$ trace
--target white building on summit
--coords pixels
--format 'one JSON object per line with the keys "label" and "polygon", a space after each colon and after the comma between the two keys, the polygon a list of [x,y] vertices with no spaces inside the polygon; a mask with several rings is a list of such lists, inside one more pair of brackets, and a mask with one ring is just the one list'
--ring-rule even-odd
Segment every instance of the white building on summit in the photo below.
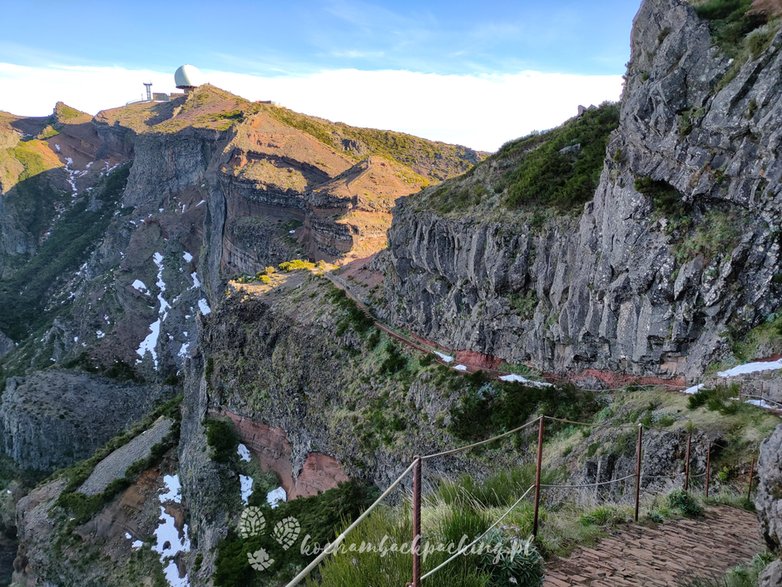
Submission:
{"label": "white building on summit", "polygon": [[200,83],[201,74],[197,68],[186,63],[178,68],[175,73],[175,84],[178,89],[184,90],[185,95],[197,87]]}

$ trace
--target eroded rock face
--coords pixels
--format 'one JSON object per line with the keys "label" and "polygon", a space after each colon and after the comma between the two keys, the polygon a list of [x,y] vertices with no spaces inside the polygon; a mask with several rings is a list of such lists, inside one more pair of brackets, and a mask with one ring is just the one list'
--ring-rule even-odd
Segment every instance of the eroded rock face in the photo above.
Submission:
{"label": "eroded rock face", "polygon": [[228,416],[234,424],[241,441],[258,457],[263,469],[277,474],[288,499],[311,496],[333,488],[349,479],[340,463],[332,456],[316,452],[307,454],[296,476],[294,476],[291,445],[284,430],[261,423],[226,410],[223,415]]}
{"label": "eroded rock face", "polygon": [[150,411],[158,402],[173,396],[173,389],[166,387],[123,383],[82,373],[55,369],[35,373],[25,378],[9,378],[0,405],[0,429],[4,452],[25,468],[42,471],[49,471],[71,464],[88,456],[131,423]]}
{"label": "eroded rock face", "polygon": [[[780,141],[782,62],[782,35],[777,34],[770,49],[742,67],[731,81],[726,75],[729,60],[713,45],[707,25],[681,0],[646,0],[636,18],[632,39],[633,51],[622,103],[620,127],[611,140],[597,193],[578,218],[557,216],[552,210],[537,229],[515,213],[445,215],[416,207],[414,197],[402,200],[394,210],[386,284],[387,317],[451,348],[476,350],[515,363],[527,361],[546,371],[571,372],[587,368],[617,370],[639,375],[696,378],[707,364],[727,349],[727,332],[741,333],[763,321],[779,306],[780,286],[773,281],[781,255],[777,234],[780,217]],[[670,237],[670,219],[656,213],[652,199],[636,190],[636,180],[648,177],[675,189],[694,226],[683,240]],[[721,249],[706,256],[686,249],[704,235],[714,236],[715,217],[737,232]],[[527,314],[515,311],[509,299],[516,294],[535,301]]]}
{"label": "eroded rock face", "polygon": [[754,500],[760,517],[764,538],[771,549],[777,551],[782,543],[782,426],[779,426],[770,437],[762,443],[757,466],[759,482]]}

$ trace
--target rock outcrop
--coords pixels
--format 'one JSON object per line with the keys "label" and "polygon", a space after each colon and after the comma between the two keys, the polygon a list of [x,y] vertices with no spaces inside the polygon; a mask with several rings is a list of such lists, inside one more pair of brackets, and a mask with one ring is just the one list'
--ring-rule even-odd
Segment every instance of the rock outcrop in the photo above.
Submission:
{"label": "rock outcrop", "polygon": [[0,430],[4,452],[25,468],[40,471],[49,471],[66,466],[87,457],[130,424],[149,412],[157,403],[172,396],[173,390],[167,387],[123,383],[83,373],[53,369],[36,373],[24,378],[9,378],[0,405]]}
{"label": "rock outcrop", "polygon": [[[632,38],[632,56],[621,106],[620,125],[610,140],[598,189],[578,218],[549,208],[508,209],[500,204],[443,213],[427,204],[427,194],[404,199],[396,207],[390,232],[386,290],[386,317],[450,348],[473,350],[560,373],[596,368],[642,375],[694,378],[729,348],[732,338],[765,321],[779,307],[780,285],[778,281],[781,160],[778,128],[782,113],[779,91],[782,68],[782,35],[776,34],[767,50],[734,64],[713,44],[708,25],[682,0],[647,0],[636,17]],[[502,151],[466,177],[448,184],[455,195],[464,187],[488,201],[513,162]],[[513,299],[528,305],[520,312],[514,308]]]}
{"label": "rock outcrop", "polygon": [[754,501],[760,516],[765,539],[771,549],[777,552],[782,544],[782,425],[775,430],[775,432],[762,444],[757,465],[759,482]]}

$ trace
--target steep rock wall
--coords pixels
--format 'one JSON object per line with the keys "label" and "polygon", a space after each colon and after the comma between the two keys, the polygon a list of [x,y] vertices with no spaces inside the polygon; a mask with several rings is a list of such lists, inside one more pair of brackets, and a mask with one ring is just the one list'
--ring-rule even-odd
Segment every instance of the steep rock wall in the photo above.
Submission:
{"label": "steep rock wall", "polygon": [[[414,197],[401,201],[395,209],[387,260],[386,317],[454,349],[464,348],[494,355],[513,363],[526,362],[546,371],[567,372],[595,368],[636,374],[694,378],[729,346],[730,337],[762,322],[778,307],[779,285],[775,281],[780,252],[778,236],[782,166],[778,157],[781,137],[777,131],[782,114],[779,97],[782,66],[782,36],[778,33],[768,49],[742,66],[731,80],[730,61],[713,46],[708,27],[689,5],[679,0],[646,0],[635,20],[632,41],[633,52],[622,103],[620,127],[610,142],[599,188],[578,218],[549,214],[542,224],[533,227],[525,216],[512,212],[489,215],[446,214],[418,209]],[[636,190],[637,179],[648,178],[677,191],[678,208],[693,220],[687,235],[673,238],[672,223],[682,218],[659,213],[652,198]],[[692,251],[700,240],[712,238],[721,245],[709,254]],[[512,296],[523,296],[534,303],[526,314],[513,310]],[[718,221],[736,233],[730,239],[712,232]],[[492,173],[490,160],[475,173]]]}

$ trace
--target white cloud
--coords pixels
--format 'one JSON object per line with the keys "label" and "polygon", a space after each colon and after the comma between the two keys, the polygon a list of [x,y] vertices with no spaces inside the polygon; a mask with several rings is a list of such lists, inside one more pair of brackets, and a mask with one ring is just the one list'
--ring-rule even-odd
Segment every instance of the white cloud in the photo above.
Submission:
{"label": "white cloud", "polygon": [[[484,150],[496,150],[502,143],[533,131],[552,127],[575,114],[579,104],[589,105],[619,98],[622,76],[593,76],[525,71],[514,74],[479,75],[443,75],[394,70],[368,71],[337,69],[308,74],[265,77],[218,71],[203,71],[203,77],[213,84],[253,100],[268,99],[298,111],[354,125],[397,130],[432,139],[461,144]],[[32,67],[0,63],[0,109],[24,115],[47,115],[58,99],[90,113],[140,98],[144,89],[141,82],[153,81],[153,91],[173,91],[173,73],[118,68],[57,66]]]}

